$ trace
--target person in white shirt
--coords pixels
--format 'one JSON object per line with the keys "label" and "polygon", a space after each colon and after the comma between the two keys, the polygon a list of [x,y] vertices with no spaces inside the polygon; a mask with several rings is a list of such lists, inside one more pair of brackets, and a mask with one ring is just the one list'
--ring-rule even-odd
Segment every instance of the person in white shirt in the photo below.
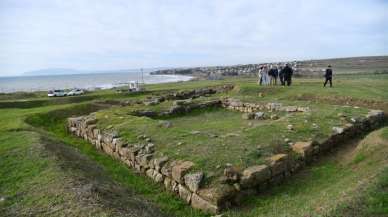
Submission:
{"label": "person in white shirt", "polygon": [[265,85],[269,85],[270,81],[268,71],[268,67],[266,64],[263,68],[262,73],[262,81],[264,82],[261,82]]}
{"label": "person in white shirt", "polygon": [[262,85],[263,81],[263,75],[262,74],[263,68],[261,65],[258,72],[258,84],[261,85]]}

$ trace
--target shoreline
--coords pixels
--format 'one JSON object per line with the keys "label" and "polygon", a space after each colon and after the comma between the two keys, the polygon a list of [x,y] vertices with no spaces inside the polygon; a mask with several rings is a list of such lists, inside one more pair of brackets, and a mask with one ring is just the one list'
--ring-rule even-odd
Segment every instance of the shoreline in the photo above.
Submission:
{"label": "shoreline", "polygon": [[[20,92],[32,93],[33,92],[42,92],[54,89],[69,89],[78,88],[90,91],[112,89],[128,85],[132,81],[137,81],[141,82],[141,75],[137,74],[131,74],[127,76],[122,73],[108,73],[104,74],[85,74],[63,75],[28,76],[28,77],[21,76],[9,77],[0,77],[0,94],[10,94]],[[154,84],[182,82],[189,81],[195,79],[195,76],[172,75],[152,75],[148,73],[144,73],[144,84]]]}

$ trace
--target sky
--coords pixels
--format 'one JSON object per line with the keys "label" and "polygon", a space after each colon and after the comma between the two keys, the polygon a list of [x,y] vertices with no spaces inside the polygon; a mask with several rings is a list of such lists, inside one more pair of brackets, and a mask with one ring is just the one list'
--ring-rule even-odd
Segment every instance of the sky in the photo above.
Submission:
{"label": "sky", "polygon": [[83,70],[111,70],[158,67],[180,67],[245,64],[275,61],[375,55],[388,55],[388,0],[382,0],[265,0],[193,0],[189,1],[175,0],[55,0],[0,0],[0,76],[19,75],[27,71],[49,68],[67,68]]}

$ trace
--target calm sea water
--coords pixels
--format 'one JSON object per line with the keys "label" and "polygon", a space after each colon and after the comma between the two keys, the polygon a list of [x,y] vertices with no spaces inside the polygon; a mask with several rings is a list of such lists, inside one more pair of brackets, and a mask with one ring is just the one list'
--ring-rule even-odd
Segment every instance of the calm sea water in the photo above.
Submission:
{"label": "calm sea water", "polygon": [[[52,89],[67,89],[74,88],[95,89],[97,88],[106,89],[118,86],[122,86],[131,81],[141,81],[142,78],[141,73],[132,72],[130,73],[110,73],[88,74],[66,75],[40,76],[30,76],[8,77],[0,77],[0,92],[7,93],[21,91],[31,92],[32,91],[44,91]],[[146,84],[161,83],[182,81],[186,81],[192,78],[188,76],[172,75],[151,75],[148,73],[144,73],[144,81]]]}

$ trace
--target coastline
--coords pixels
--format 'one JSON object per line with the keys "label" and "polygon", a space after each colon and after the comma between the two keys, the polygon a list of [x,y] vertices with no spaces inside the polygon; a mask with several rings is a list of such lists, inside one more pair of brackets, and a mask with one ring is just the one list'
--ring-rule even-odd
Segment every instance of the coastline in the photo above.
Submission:
{"label": "coastline", "polygon": [[91,91],[101,89],[111,89],[127,85],[129,82],[134,81],[142,82],[142,79],[145,84],[152,84],[189,81],[196,78],[192,76],[178,75],[152,75],[149,73],[144,73],[143,78],[140,73],[100,73],[98,74],[83,74],[63,75],[29,76],[0,77],[0,93],[29,92],[47,91],[51,89],[66,89],[79,88]]}

